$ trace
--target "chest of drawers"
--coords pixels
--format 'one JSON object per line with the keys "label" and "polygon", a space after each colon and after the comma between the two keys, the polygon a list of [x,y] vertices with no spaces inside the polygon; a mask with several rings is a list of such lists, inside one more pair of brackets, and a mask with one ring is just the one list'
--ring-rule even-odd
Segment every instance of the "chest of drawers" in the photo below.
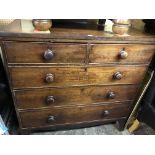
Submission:
{"label": "chest of drawers", "polygon": [[7,32],[0,33],[3,56],[6,70],[10,84],[16,110],[21,131],[31,131],[49,129],[61,129],[75,127],[81,127],[102,124],[108,122],[117,122],[119,123],[127,119],[134,105],[134,101],[137,95],[138,91],[153,55],[155,50],[155,37],[141,33],[131,33],[131,35],[124,37],[117,36],[100,32],[96,30],[60,29],[53,28],[53,32],[50,34],[27,34],[20,32],[13,33]]}

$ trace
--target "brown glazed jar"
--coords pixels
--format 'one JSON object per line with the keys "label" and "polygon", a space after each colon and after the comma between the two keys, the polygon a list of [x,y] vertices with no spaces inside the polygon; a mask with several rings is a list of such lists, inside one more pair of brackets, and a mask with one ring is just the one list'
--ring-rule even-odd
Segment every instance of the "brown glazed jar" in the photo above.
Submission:
{"label": "brown glazed jar", "polygon": [[129,29],[129,25],[126,25],[114,24],[112,28],[113,32],[116,34],[123,35],[127,34]]}
{"label": "brown glazed jar", "polygon": [[33,26],[34,26],[36,30],[41,31],[45,31],[49,30],[52,26],[52,20],[48,19],[34,19],[32,20]]}

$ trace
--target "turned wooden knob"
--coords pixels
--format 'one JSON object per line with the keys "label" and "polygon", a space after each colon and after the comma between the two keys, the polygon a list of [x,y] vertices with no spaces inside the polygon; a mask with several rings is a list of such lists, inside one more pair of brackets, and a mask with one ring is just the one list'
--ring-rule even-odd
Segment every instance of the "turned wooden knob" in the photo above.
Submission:
{"label": "turned wooden knob", "polygon": [[53,115],[49,116],[47,121],[50,122],[56,121],[55,120],[55,116],[51,116]]}
{"label": "turned wooden knob", "polygon": [[110,99],[114,99],[115,97],[116,96],[114,92],[108,92],[107,94],[107,98]]}
{"label": "turned wooden knob", "polygon": [[107,110],[105,110],[103,115],[106,116],[107,116],[111,113]]}
{"label": "turned wooden knob", "polygon": [[47,83],[50,83],[54,81],[54,77],[53,74],[49,73],[50,74],[47,74],[45,79]]}
{"label": "turned wooden knob", "polygon": [[119,72],[117,72],[113,74],[113,78],[116,80],[118,80],[122,79],[122,74]]}
{"label": "turned wooden knob", "polygon": [[52,50],[49,49],[45,51],[44,54],[44,59],[47,60],[51,60],[54,56],[54,54]]}
{"label": "turned wooden knob", "polygon": [[119,52],[119,57],[122,59],[126,59],[128,57],[128,53],[124,50],[123,50]]}
{"label": "turned wooden knob", "polygon": [[48,96],[46,100],[47,104],[51,104],[55,102],[55,100],[53,96]]}

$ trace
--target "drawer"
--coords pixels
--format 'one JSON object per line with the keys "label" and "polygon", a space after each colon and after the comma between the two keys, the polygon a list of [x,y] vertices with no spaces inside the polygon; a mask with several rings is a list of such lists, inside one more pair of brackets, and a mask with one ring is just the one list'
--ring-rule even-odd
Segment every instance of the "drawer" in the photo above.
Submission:
{"label": "drawer", "polygon": [[89,58],[89,63],[130,63],[128,64],[137,63],[149,63],[151,59],[153,54],[155,51],[155,46],[153,45],[140,45],[116,44],[92,44],[91,47]]}
{"label": "drawer", "polygon": [[109,119],[113,119],[117,118],[126,117],[128,116],[131,109],[130,107],[130,103],[129,102],[125,104],[116,105],[116,104],[107,105],[89,106],[76,106],[68,108],[58,108],[44,109],[29,111],[19,112],[19,115],[21,120],[22,128],[45,127],[48,126],[57,125],[61,125],[79,123],[89,122],[98,121],[103,121]]}
{"label": "drawer", "polygon": [[16,105],[17,109],[27,109],[36,108],[47,107],[51,107],[55,106],[56,107],[74,105],[84,105],[101,103],[116,102],[131,100],[134,100],[138,90],[138,86],[136,85],[124,85],[122,86],[99,86],[83,87],[79,87],[59,88],[49,88],[43,89],[27,90],[23,90],[15,91]]}
{"label": "drawer", "polygon": [[86,52],[87,46],[83,44],[76,44],[64,43],[66,44],[60,43],[39,43],[19,42],[6,42],[4,43],[6,51],[8,63],[68,63],[83,63],[85,62]]}
{"label": "drawer", "polygon": [[139,84],[142,80],[146,71],[147,67],[145,66],[124,66],[102,67],[90,67],[86,68],[80,67],[21,67],[17,66],[19,67],[11,67],[9,68],[11,81],[12,81],[13,88],[22,88],[37,87],[41,87],[62,86],[72,86],[83,85],[110,84]]}

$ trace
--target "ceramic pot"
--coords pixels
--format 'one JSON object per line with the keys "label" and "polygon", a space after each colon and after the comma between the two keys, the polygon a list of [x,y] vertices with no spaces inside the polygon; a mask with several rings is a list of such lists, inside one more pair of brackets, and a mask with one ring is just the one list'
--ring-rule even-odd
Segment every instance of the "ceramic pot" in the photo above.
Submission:
{"label": "ceramic pot", "polygon": [[48,19],[34,19],[32,20],[33,26],[34,26],[36,30],[41,31],[45,31],[49,30],[52,26],[52,20]]}
{"label": "ceramic pot", "polygon": [[113,32],[116,34],[122,35],[127,34],[129,29],[129,25],[126,25],[114,24],[112,28]]}

